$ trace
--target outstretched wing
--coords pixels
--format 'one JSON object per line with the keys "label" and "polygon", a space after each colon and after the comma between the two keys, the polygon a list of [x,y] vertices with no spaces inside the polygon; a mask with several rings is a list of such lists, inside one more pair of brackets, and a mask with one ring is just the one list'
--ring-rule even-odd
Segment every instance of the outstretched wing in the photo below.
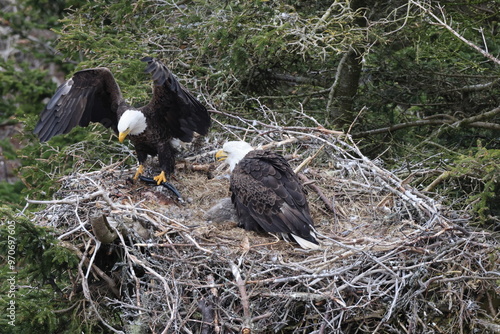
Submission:
{"label": "outstretched wing", "polygon": [[144,113],[149,115],[152,119],[156,119],[164,121],[172,136],[186,142],[190,142],[193,138],[193,131],[206,136],[210,123],[210,117],[206,108],[182,86],[164,64],[151,57],[146,57],[141,60],[148,63],[146,72],[151,73],[154,81],[154,86],[153,97],[149,104],[140,109]]}
{"label": "outstretched wing", "polygon": [[116,133],[118,120],[117,112],[118,106],[123,100],[120,89],[109,69],[105,68],[94,68],[76,72],[73,77],[59,87],[40,115],[39,121],[34,129],[34,133],[38,135],[41,141],[46,141],[54,136],[67,133],[73,128],[78,125],[84,127],[88,126],[90,122],[99,122],[108,128],[111,127]]}
{"label": "outstretched wing", "polygon": [[236,166],[231,176],[231,184],[232,198],[236,208],[241,225],[246,229],[255,230],[263,230],[269,232],[290,233],[316,243],[315,239],[311,235],[313,223],[303,188],[294,172],[283,157],[272,152],[255,150],[248,153]]}

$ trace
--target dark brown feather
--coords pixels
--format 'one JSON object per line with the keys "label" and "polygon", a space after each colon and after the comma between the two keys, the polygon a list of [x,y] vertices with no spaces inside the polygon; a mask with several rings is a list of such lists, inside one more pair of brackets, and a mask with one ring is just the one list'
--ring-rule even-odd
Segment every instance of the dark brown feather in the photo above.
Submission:
{"label": "dark brown feather", "polygon": [[185,142],[190,142],[193,138],[193,133],[196,132],[202,135],[206,135],[210,124],[210,118],[206,108],[183,87],[163,63],[157,61],[150,57],[146,57],[141,60],[149,63],[145,71],[152,74],[154,81],[154,86],[153,97],[150,103],[139,109],[145,114],[147,118],[155,119],[162,124],[168,124],[168,128],[164,131],[169,131],[171,136],[179,139]]}
{"label": "dark brown feather", "polygon": [[283,157],[273,152],[261,150],[255,150],[249,152],[236,166],[231,174],[230,189],[232,193],[232,200],[236,208],[240,226],[246,229],[276,233],[290,233],[317,244],[316,240],[311,234],[313,223],[310,213],[304,189],[296,175]]}
{"label": "dark brown feather", "polygon": [[78,125],[84,127],[88,126],[89,122],[99,122],[108,128],[111,127],[116,133],[119,116],[118,106],[124,103],[120,90],[111,72],[106,68],[96,68],[92,69],[84,70],[75,73],[72,78],[59,87],[42,112],[39,120],[33,132],[38,135],[41,141],[46,141],[55,135],[68,133],[73,128]]}

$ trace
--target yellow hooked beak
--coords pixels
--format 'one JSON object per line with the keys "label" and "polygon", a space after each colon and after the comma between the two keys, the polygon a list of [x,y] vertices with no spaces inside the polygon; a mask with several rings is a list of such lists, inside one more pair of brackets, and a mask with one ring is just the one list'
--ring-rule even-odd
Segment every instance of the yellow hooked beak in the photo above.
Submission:
{"label": "yellow hooked beak", "polygon": [[126,137],[130,132],[130,130],[128,129],[123,132],[120,132],[119,135],[118,140],[119,138],[120,143],[122,143]]}
{"label": "yellow hooked beak", "polygon": [[219,150],[216,154],[215,156],[217,161],[222,161],[228,158],[227,154],[223,150]]}

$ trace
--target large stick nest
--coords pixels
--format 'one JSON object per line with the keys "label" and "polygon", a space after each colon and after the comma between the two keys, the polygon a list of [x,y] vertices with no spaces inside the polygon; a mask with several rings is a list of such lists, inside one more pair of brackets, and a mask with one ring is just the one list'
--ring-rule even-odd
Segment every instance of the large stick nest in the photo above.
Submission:
{"label": "large stick nest", "polygon": [[[270,122],[257,122],[227,114],[214,113],[215,129],[219,134],[200,139],[182,154],[173,183],[185,198],[181,202],[168,189],[129,181],[135,166],[125,166],[124,158],[97,171],[78,171],[61,179],[61,186],[53,201],[29,201],[46,204],[33,220],[39,224],[55,228],[62,245],[72,250],[81,260],[73,285],[83,290],[74,289],[70,298],[82,298],[81,319],[98,319],[102,326],[113,332],[139,333],[268,333],[409,333],[492,332],[499,329],[498,308],[498,245],[488,233],[471,231],[458,213],[450,211],[428,195],[419,191],[375,161],[364,156],[349,136],[317,127],[279,127],[270,115]],[[244,137],[255,146],[261,145],[283,154],[305,182],[311,209],[322,247],[321,251],[306,251],[271,235],[245,231],[237,226],[228,210],[208,211],[222,199],[229,196],[227,169],[214,162],[213,154],[226,141]]]}

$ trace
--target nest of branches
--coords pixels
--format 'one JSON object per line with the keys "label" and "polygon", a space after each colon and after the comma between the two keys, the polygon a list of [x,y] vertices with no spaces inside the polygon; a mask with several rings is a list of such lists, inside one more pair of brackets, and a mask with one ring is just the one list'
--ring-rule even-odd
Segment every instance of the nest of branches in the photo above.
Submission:
{"label": "nest of branches", "polygon": [[[81,260],[69,298],[85,300],[80,304],[82,319],[96,319],[111,332],[142,333],[423,333],[489,333],[499,329],[498,302],[500,275],[498,271],[498,244],[489,233],[472,231],[458,212],[450,212],[427,194],[416,189],[403,179],[364,156],[348,135],[324,129],[321,125],[280,127],[272,116],[262,122],[214,111],[214,126],[219,132],[190,147],[181,157],[173,183],[184,197],[181,201],[168,189],[129,180],[134,170],[124,164],[124,158],[97,171],[81,171],[62,178],[60,189],[52,201],[28,201],[46,206],[33,219],[39,224],[55,228],[62,245],[74,252]],[[320,251],[306,251],[271,235],[245,231],[223,212],[212,209],[220,200],[229,196],[227,170],[215,162],[213,156],[225,141],[244,137],[255,146],[261,146],[278,151],[288,159],[306,185],[312,213],[322,246]]]}

